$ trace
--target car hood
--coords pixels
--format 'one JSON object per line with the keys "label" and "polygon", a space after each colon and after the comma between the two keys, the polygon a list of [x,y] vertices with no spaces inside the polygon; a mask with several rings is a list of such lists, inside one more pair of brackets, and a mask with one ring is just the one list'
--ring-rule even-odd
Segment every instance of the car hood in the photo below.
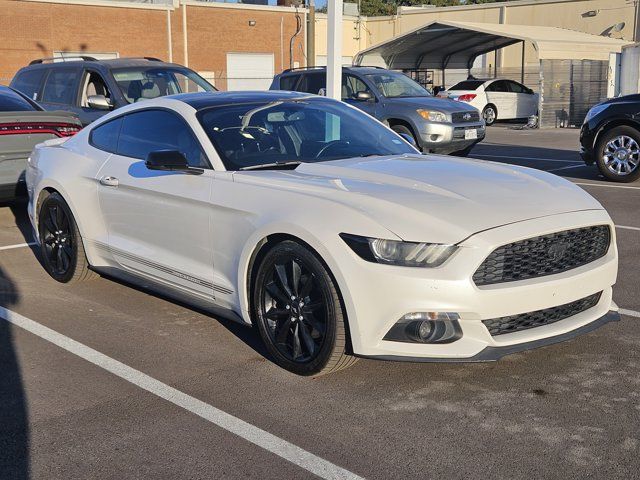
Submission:
{"label": "car hood", "polygon": [[537,170],[477,160],[435,155],[408,155],[402,156],[360,158],[314,163],[305,163],[290,171],[249,171],[236,173],[233,180],[293,190],[344,204],[360,211],[404,240],[451,244],[459,242],[478,232],[515,222],[574,211],[603,209],[596,200],[580,188],[560,177]]}
{"label": "car hood", "polygon": [[417,109],[421,108],[426,109],[432,109],[451,114],[451,113],[475,110],[474,107],[447,98],[437,97],[407,97],[405,98],[388,98],[386,102],[391,103],[401,104],[404,106],[411,107]]}

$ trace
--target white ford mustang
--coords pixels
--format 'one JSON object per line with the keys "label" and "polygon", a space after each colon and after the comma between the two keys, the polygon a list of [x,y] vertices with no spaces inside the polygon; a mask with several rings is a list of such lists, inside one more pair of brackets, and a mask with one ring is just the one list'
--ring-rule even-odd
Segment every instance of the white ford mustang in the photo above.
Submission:
{"label": "white ford mustang", "polygon": [[419,153],[401,137],[367,115],[347,105],[329,99],[286,92],[191,93],[146,101],[113,111],[68,140],[52,140],[35,148],[28,165],[29,214],[50,276],[61,282],[84,280],[98,272],[155,287],[162,291],[255,326],[276,363],[298,374],[313,375],[345,368],[359,357],[421,361],[492,361],[506,354],[564,340],[618,318],[611,294],[617,271],[615,233],[610,217],[598,202],[572,183],[553,175],[521,167]]}

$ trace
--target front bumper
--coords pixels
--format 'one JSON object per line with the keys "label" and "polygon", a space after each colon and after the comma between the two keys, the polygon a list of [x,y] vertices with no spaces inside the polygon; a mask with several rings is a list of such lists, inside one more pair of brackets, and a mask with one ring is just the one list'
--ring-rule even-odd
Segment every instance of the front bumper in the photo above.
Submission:
{"label": "front bumper", "polygon": [[[457,124],[424,122],[418,129],[420,140],[420,144],[424,151],[439,153],[449,153],[461,150],[481,141],[485,136],[485,127],[483,123],[461,123]],[[465,130],[476,130],[477,139],[465,139]]]}
{"label": "front bumper", "polygon": [[[518,348],[527,349],[553,338],[563,339],[567,335],[597,321],[616,308],[612,301],[612,287],[615,283],[617,274],[617,250],[615,244],[615,230],[605,210],[593,210],[549,216],[506,225],[475,234],[459,244],[461,248],[442,266],[431,269],[391,266],[367,262],[354,254],[351,260],[343,259],[342,265],[356,265],[345,277],[348,293],[345,297],[354,353],[360,356],[380,358],[402,357],[432,361],[477,361],[500,352],[511,352]],[[586,265],[561,273],[519,281],[478,287],[472,280],[473,274],[488,255],[497,247],[516,241],[569,229],[608,224],[612,233],[612,243],[606,255]],[[448,344],[408,343],[384,340],[384,336],[399,319],[411,312],[452,312],[458,314],[462,337]],[[599,302],[589,309],[554,323],[505,334],[492,336],[482,321],[541,310],[570,303],[602,291]]]}
{"label": "front bumper", "polygon": [[468,358],[438,358],[418,357],[396,356],[391,355],[387,356],[363,356],[361,357],[380,360],[414,362],[425,362],[468,363],[489,362],[496,361],[508,355],[560,343],[591,332],[608,323],[614,321],[620,321],[620,314],[616,311],[612,310],[596,320],[574,330],[555,336],[518,344],[498,347],[493,346],[487,347],[477,354]]}

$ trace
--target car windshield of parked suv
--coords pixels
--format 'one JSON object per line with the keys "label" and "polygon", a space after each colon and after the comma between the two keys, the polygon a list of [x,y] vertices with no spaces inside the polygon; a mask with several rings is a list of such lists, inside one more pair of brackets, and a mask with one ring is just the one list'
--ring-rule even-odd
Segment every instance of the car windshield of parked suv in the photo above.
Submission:
{"label": "car windshield of parked suv", "polygon": [[15,92],[9,89],[2,88],[0,91],[0,112],[34,111],[41,110],[41,108],[26,98]]}
{"label": "car windshield of parked suv", "polygon": [[430,92],[419,84],[402,73],[383,71],[379,73],[365,75],[373,82],[380,94],[388,98],[419,97],[425,97],[432,96]]}
{"label": "car windshield of parked suv", "polygon": [[131,103],[173,94],[209,91],[217,90],[204,79],[194,72],[188,69],[170,68],[140,68],[133,68],[113,69],[112,74],[126,100]]}
{"label": "car windshield of parked suv", "polygon": [[264,168],[274,168],[308,162],[319,162],[346,158],[418,153],[407,142],[366,114],[346,105],[320,98],[310,98],[302,100],[286,100],[270,102],[229,105],[209,108],[200,112],[198,118],[228,170],[244,170]]}
{"label": "car windshield of parked suv", "polygon": [[458,83],[449,89],[450,90],[475,90],[485,83],[485,81],[473,80],[467,80]]}

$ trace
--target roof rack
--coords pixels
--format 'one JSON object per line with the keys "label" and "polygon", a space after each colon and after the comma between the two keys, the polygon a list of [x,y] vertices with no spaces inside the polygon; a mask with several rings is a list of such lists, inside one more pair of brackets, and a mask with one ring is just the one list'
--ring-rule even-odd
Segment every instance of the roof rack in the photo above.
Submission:
{"label": "roof rack", "polygon": [[73,55],[75,56],[61,57],[50,57],[32,60],[28,65],[40,64],[44,63],[48,61],[74,61],[79,59],[85,61],[97,61],[97,59],[93,57],[89,56],[79,55]]}
{"label": "roof rack", "polygon": [[[282,71],[283,74],[289,72],[302,70],[321,69],[325,69],[327,66],[304,66],[306,67],[301,67],[289,68]],[[377,66],[355,65],[343,65],[342,68],[365,68],[386,69],[383,67]]]}

